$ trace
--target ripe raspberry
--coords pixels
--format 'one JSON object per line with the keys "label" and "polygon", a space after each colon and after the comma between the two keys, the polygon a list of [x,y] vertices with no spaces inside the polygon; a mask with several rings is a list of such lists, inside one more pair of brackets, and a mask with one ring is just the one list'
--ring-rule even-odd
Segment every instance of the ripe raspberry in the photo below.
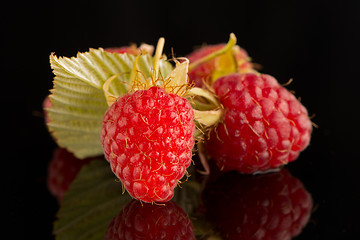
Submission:
{"label": "ripe raspberry", "polygon": [[104,117],[101,137],[101,141],[106,159],[110,162],[112,170],[121,181],[131,196],[145,202],[164,202],[169,200],[173,197],[174,191],[179,179],[183,177],[191,161],[195,126],[193,121],[194,114],[190,104],[186,99],[172,93],[168,93],[161,87],[152,87],[146,90],[139,90],[118,99],[107,111]]}
{"label": "ripe raspberry", "polygon": [[90,162],[91,160],[90,158],[81,160],[76,158],[74,155],[63,148],[57,148],[54,152],[52,160],[49,164],[48,168],[47,187],[54,197],[55,196],[59,203],[62,201],[64,195],[82,167]]}
{"label": "ripe raspberry", "polygon": [[49,120],[48,113],[47,109],[51,107],[52,103],[51,105],[50,97],[48,95],[43,101],[42,105],[44,117],[45,123],[49,123]]}
{"label": "ripe raspberry", "polygon": [[306,108],[288,91],[277,82],[275,78],[264,74],[259,75],[251,73],[245,74],[231,74],[220,78],[214,83],[213,87],[221,102],[225,109],[223,120],[211,134],[210,139],[205,143],[208,154],[214,158],[219,168],[225,171],[234,170],[245,173],[252,173],[278,167],[296,159],[301,151],[305,149],[309,143],[312,129],[312,125],[307,114]]}
{"label": "ripe raspberry", "polygon": [[134,44],[133,44],[129,46],[116,47],[112,48],[108,48],[104,49],[105,51],[113,53],[117,53],[121,54],[125,53],[133,55],[137,55],[145,52],[151,54],[153,53],[154,47],[150,45],[146,44],[141,44],[140,47],[138,47]]}
{"label": "ripe raspberry", "polygon": [[[194,82],[197,87],[201,87],[203,82],[210,82],[212,74],[216,67],[216,63],[215,58],[211,60],[206,62],[196,67],[189,72],[189,78],[191,82]],[[238,67],[238,72],[240,73],[249,72],[253,72],[253,67],[250,62],[250,58],[247,53],[244,49],[237,46],[234,47],[235,56],[237,61]],[[216,45],[209,45],[196,50],[187,56],[190,62],[194,62],[226,46],[223,44],[218,44]]]}
{"label": "ripe raspberry", "polygon": [[285,168],[279,172],[260,175],[241,175],[236,172],[230,172],[225,174],[212,183],[208,183],[204,191],[203,197],[209,218],[218,228],[218,230],[225,239],[257,239],[288,240],[298,235],[309,221],[312,208],[312,199],[310,195],[299,180],[291,175]]}
{"label": "ripe raspberry", "polygon": [[170,201],[163,205],[142,204],[138,201],[133,200],[110,222],[108,229],[105,235],[105,240],[140,239],[157,240],[168,239],[191,240],[195,239],[192,222],[182,208],[175,203]]}
{"label": "ripe raspberry", "polygon": [[121,53],[119,54],[126,53],[135,55],[139,54],[139,52],[137,48],[135,47],[137,46],[122,46],[124,47],[110,48],[106,48],[105,51],[113,53]]}

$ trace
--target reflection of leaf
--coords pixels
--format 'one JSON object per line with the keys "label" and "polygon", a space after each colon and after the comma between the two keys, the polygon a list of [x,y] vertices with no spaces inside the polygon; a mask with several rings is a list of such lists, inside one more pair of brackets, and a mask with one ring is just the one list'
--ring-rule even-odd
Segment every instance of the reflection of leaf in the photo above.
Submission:
{"label": "reflection of leaf", "polygon": [[[83,167],[65,195],[62,201],[60,209],[57,214],[57,220],[54,225],[54,233],[56,236],[56,240],[97,240],[104,239],[104,235],[111,220],[133,199],[126,193],[122,195],[122,187],[120,182],[115,181],[116,177],[111,171],[108,162],[104,159],[96,159]],[[209,236],[214,237],[212,227],[207,221],[202,213],[198,211],[199,205],[200,183],[191,178],[181,185],[182,189],[177,186],[173,200],[188,214],[193,223],[194,233],[200,239],[210,239]],[[192,174],[194,167],[191,167],[187,170]]]}
{"label": "reflection of leaf", "polygon": [[[221,240],[220,236],[214,232],[214,228],[211,224],[206,218],[202,204],[200,199],[201,189],[201,185],[195,178],[195,172],[196,170],[194,165],[191,165],[187,170],[191,176],[187,181],[181,184],[181,187],[176,187],[174,196],[172,200],[178,204],[189,216],[190,220],[192,221],[194,234],[196,237],[196,239],[217,240]],[[186,179],[182,179],[183,181]]]}
{"label": "reflection of leaf", "polygon": [[215,227],[209,222],[204,213],[198,213],[200,214],[191,215],[190,218],[192,221],[194,234],[196,237],[196,239],[217,240],[222,240],[221,236],[215,231]]}
{"label": "reflection of leaf", "polygon": [[54,231],[57,240],[67,239],[82,240],[80,239],[92,240],[103,239],[109,223],[112,219],[132,198],[127,194],[122,195],[121,183],[116,182],[113,173],[112,173],[106,160],[103,159],[99,160],[93,160],[90,164],[83,167],[65,195],[59,211],[57,215],[58,219],[54,225]]}
{"label": "reflection of leaf", "polygon": [[[108,107],[102,88],[107,79],[116,75],[116,79],[109,85],[109,92],[116,96],[120,96],[126,93],[130,87],[129,84],[129,78],[135,57],[134,55],[122,54],[106,52],[102,49],[90,49],[90,52],[80,53],[75,57],[69,58],[52,55],[50,57],[51,67],[55,75],[54,84],[54,88],[50,97],[51,101],[51,107],[47,109],[50,121],[48,124],[49,128],[59,145],[74,153],[79,158],[84,158],[99,155],[103,153],[100,143],[100,135],[103,116]],[[138,69],[144,76],[149,77],[151,73],[152,61],[152,57],[147,54],[139,56]],[[164,60],[161,60],[160,71],[165,76],[170,73],[172,69],[172,65]]]}
{"label": "reflection of leaf", "polygon": [[[199,198],[201,187],[199,183],[193,179],[195,177],[190,176],[190,178],[186,181],[185,181],[186,175],[183,180],[185,182],[180,185],[180,187],[176,187],[173,199],[177,204],[183,208],[186,213],[190,215],[194,213],[195,212],[199,205]],[[192,165],[187,169],[190,175],[194,174],[195,169],[193,165]]]}

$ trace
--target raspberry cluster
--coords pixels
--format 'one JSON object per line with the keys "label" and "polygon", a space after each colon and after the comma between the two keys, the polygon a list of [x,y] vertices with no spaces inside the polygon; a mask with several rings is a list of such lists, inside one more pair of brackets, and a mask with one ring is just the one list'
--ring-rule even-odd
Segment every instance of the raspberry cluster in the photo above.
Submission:
{"label": "raspberry cluster", "polygon": [[[99,138],[106,158],[113,172],[120,180],[124,189],[134,198],[149,203],[169,201],[173,197],[175,187],[188,177],[187,170],[191,163],[195,143],[205,169],[207,169],[208,161],[213,161],[221,171],[236,171],[241,173],[250,174],[276,169],[296,159],[309,144],[312,130],[312,125],[306,109],[295,96],[284,87],[272,76],[258,72],[246,51],[237,45],[235,36],[231,34],[228,44],[209,45],[196,50],[185,58],[174,59],[176,65],[171,73],[161,73],[159,68],[164,39],[160,39],[153,58],[149,57],[154,64],[147,69],[151,77],[146,76],[137,67],[141,54],[153,54],[153,47],[145,44],[137,48],[135,46],[105,49],[108,53],[133,55],[130,59],[134,59],[132,73],[118,73],[129,75],[127,93],[119,96],[112,95],[110,89],[112,77],[105,82],[103,87],[104,95],[109,107],[103,117],[102,128]],[[52,107],[48,101],[43,104]]]}

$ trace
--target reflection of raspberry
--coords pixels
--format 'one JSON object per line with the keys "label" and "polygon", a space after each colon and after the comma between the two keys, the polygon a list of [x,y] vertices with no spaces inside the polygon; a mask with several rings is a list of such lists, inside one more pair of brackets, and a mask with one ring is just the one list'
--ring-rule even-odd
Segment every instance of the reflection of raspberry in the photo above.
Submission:
{"label": "reflection of raspberry", "polygon": [[[216,67],[215,59],[210,60],[210,61],[203,63],[192,70],[188,73],[190,81],[195,83],[195,85],[199,87],[202,86],[202,81],[209,82],[212,76],[212,74]],[[238,71],[241,73],[246,72],[253,71],[252,65],[250,62],[250,58],[245,50],[237,46],[234,47],[235,56],[237,61],[238,67]],[[187,56],[190,62],[193,62],[202,58],[218,50],[219,50],[225,46],[225,44],[218,44],[216,45],[209,45],[196,50]]]}
{"label": "reflection of raspberry", "polygon": [[104,117],[101,138],[106,159],[110,162],[112,170],[121,181],[130,195],[137,199],[147,202],[164,202],[169,200],[173,197],[174,189],[179,181],[184,175],[191,162],[195,126],[193,121],[194,114],[190,104],[186,99],[174,94],[166,92],[163,88],[152,87],[147,90],[140,90],[122,97],[109,108]]}
{"label": "reflection of raspberry", "polygon": [[87,164],[92,160],[90,159],[85,159],[81,160],[76,158],[73,154],[62,148],[59,148],[54,151],[53,157],[50,163],[48,168],[48,172],[47,185],[50,192],[57,198],[58,202],[62,201],[64,195],[82,167]]}
{"label": "reflection of raspberry", "polygon": [[213,87],[221,102],[225,109],[223,120],[219,125],[212,133],[210,138],[206,143],[207,152],[216,160],[218,166],[225,171],[231,170],[235,170],[246,173],[251,173],[281,166],[296,159],[300,152],[305,149],[309,143],[312,126],[304,106],[296,99],[294,95],[278,84],[275,78],[268,75],[260,75],[250,73],[246,74],[232,74],[220,78],[214,83]]}
{"label": "reflection of raspberry", "polygon": [[105,237],[106,240],[117,240],[130,239],[137,240],[135,239],[160,240],[175,239],[182,240],[191,240],[195,239],[193,231],[193,227],[192,223],[183,209],[171,201],[168,202],[163,205],[142,204],[138,201],[133,200],[112,220],[108,227]]}
{"label": "reflection of raspberry", "polygon": [[241,175],[235,172],[226,173],[214,182],[208,184],[204,193],[204,201],[210,218],[221,233],[225,239],[257,239],[288,240],[298,235],[307,223],[310,217],[312,206],[312,200],[310,195],[305,189],[302,183],[291,175],[287,170],[284,169],[279,172],[253,176],[254,175]]}

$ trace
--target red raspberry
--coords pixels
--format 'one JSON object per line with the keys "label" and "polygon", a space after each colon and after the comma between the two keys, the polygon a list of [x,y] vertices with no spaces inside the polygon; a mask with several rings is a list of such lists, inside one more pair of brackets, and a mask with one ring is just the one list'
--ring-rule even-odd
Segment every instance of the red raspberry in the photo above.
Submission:
{"label": "red raspberry", "polygon": [[187,240],[191,240],[195,239],[192,222],[182,208],[175,203],[170,201],[163,205],[142,204],[138,201],[133,200],[110,222],[105,237],[106,240],[140,239],[155,240],[165,240],[170,239]]}
{"label": "red raspberry", "polygon": [[59,203],[62,201],[64,195],[82,167],[87,164],[92,160],[90,159],[77,159],[74,155],[63,148],[57,148],[54,152],[53,157],[48,167],[48,171],[47,184],[48,188],[52,195],[56,197]]}
{"label": "red raspberry", "polygon": [[105,51],[113,53],[118,53],[123,54],[121,53],[126,53],[130,54],[135,55],[139,54],[141,52],[135,47],[137,46],[124,46],[122,47],[110,48],[106,48]]}
{"label": "red raspberry", "polygon": [[146,44],[142,44],[138,47],[134,44],[133,44],[129,46],[116,47],[103,49],[105,50],[105,51],[113,53],[117,53],[121,54],[125,53],[133,55],[137,55],[145,52],[151,54],[152,54],[153,50],[153,46]]}
{"label": "red raspberry", "polygon": [[179,181],[184,175],[191,161],[195,127],[194,122],[194,114],[190,104],[186,99],[172,93],[168,93],[161,87],[152,87],[146,90],[139,90],[118,99],[107,111],[104,117],[101,137],[101,141],[106,159],[110,162],[112,170],[121,181],[131,196],[145,202],[164,202],[169,200],[173,197],[174,189]]}
{"label": "red raspberry", "polygon": [[[210,82],[211,77],[213,72],[216,68],[215,59],[210,60],[210,61],[203,63],[190,71],[188,74],[190,81],[195,83],[196,86],[201,87],[203,81]],[[235,45],[235,56],[237,60],[238,66],[238,70],[240,73],[252,71],[254,66],[249,62],[250,58],[245,50]],[[219,50],[225,46],[225,44],[219,44],[215,45],[209,45],[196,50],[187,56],[190,62],[194,62],[218,50]]]}
{"label": "red raspberry", "polygon": [[277,82],[275,78],[264,74],[259,75],[251,73],[245,74],[231,74],[220,78],[214,83],[213,87],[221,102],[225,109],[225,113],[222,121],[212,133],[209,140],[205,143],[208,154],[216,160],[218,167],[225,171],[234,170],[245,173],[252,173],[278,167],[296,159],[301,151],[305,149],[309,143],[312,130],[312,125],[307,114],[306,108],[288,91]]}
{"label": "red raspberry", "polygon": [[290,174],[287,170],[284,169],[279,172],[259,175],[242,175],[235,172],[230,172],[223,175],[214,182],[207,184],[203,197],[209,219],[212,221],[224,238],[229,240],[238,239],[288,240],[298,235],[309,221],[312,208],[312,199],[310,194],[306,190],[301,182]]}
{"label": "red raspberry", "polygon": [[49,123],[50,119],[49,121],[48,113],[47,109],[50,108],[52,104],[51,103],[50,98],[48,95],[44,100],[42,104],[42,105],[44,116],[45,123]]}

